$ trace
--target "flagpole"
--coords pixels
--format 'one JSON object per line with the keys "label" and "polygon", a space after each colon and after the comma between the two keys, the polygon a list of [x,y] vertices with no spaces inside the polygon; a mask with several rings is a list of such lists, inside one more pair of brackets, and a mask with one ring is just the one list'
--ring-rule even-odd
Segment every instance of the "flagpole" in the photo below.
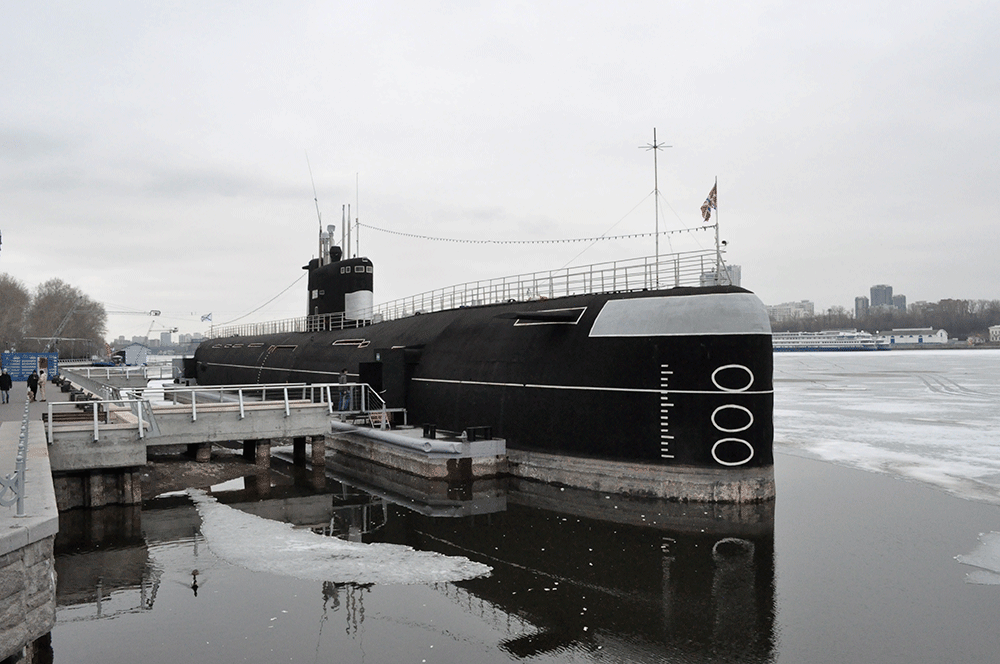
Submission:
{"label": "flagpole", "polygon": [[716,204],[715,208],[716,220],[714,226],[717,263],[717,273],[716,281],[717,285],[721,285],[722,279],[721,273],[722,269],[721,251],[719,233],[719,217],[717,199],[718,196],[717,191],[717,175],[716,177],[713,189],[716,193]]}

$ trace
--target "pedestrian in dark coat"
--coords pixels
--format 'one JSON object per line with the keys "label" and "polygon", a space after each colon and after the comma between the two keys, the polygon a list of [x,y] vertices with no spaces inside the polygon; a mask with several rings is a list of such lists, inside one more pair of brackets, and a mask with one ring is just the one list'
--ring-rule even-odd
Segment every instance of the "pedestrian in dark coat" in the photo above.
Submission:
{"label": "pedestrian in dark coat", "polygon": [[35,401],[35,396],[38,388],[39,380],[39,376],[34,370],[29,376],[27,380],[27,387],[30,401]]}
{"label": "pedestrian in dark coat", "polygon": [[4,368],[0,374],[0,397],[2,397],[2,403],[9,403],[9,391],[12,387],[12,378]]}

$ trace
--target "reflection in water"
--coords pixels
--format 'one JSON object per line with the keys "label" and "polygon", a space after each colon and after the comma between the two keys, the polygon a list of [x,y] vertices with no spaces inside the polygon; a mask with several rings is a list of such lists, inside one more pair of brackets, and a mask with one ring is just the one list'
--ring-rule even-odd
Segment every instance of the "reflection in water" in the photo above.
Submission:
{"label": "reflection in water", "polygon": [[54,545],[56,578],[56,600],[58,608],[79,607],[84,609],[64,619],[90,620],[152,609],[160,582],[161,570],[150,563],[146,542],[141,533],[141,509],[136,506],[109,506],[96,510],[70,510],[59,515],[59,532]]}
{"label": "reflection in water", "polygon": [[[327,480],[319,492],[314,474],[297,478],[279,473],[244,484],[241,490],[213,494],[218,501],[264,517],[292,523],[303,530],[357,542],[402,544],[415,549],[465,557],[493,568],[491,576],[428,586],[445,602],[429,615],[426,601],[409,607],[406,593],[377,586],[325,581],[315,586],[312,648],[330,658],[350,640],[368,652],[383,646],[390,653],[401,633],[445,636],[469,658],[484,661],[479,639],[493,645],[496,662],[544,655],[555,661],[595,658],[606,661],[723,661],[764,662],[774,660],[774,503],[750,506],[701,505],[637,500],[525,482],[436,491],[423,503],[413,487],[366,485],[362,492],[344,478]],[[193,622],[207,620],[197,607],[210,600],[233,606],[246,604],[246,587],[234,591],[233,570],[210,553],[199,554],[201,519],[187,498],[148,502],[143,511],[116,508],[66,513],[57,543],[59,620],[95,619],[135,609],[153,613],[162,576],[195,603],[185,609]],[[257,574],[254,578],[263,603],[282,582],[278,577]],[[454,633],[469,628],[469,615],[479,624],[474,633]],[[408,619],[387,618],[404,610]],[[211,621],[227,620],[225,616],[212,614]]]}
{"label": "reflection in water", "polygon": [[571,649],[612,650],[626,657],[678,655],[684,662],[731,657],[750,662],[771,660],[774,644],[773,503],[742,507],[681,504],[661,501],[638,501],[521,481],[510,486],[507,511],[480,517],[444,520],[409,514],[389,521],[394,541],[466,555],[494,566],[492,577],[456,583],[448,588],[465,610],[484,605],[483,614],[501,611],[531,623],[499,646],[511,655],[525,657]]}

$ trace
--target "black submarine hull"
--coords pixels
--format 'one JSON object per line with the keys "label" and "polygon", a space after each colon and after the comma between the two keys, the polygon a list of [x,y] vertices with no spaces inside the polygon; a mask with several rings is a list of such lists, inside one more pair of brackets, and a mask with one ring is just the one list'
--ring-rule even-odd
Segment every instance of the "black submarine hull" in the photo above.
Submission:
{"label": "black submarine hull", "polygon": [[432,423],[441,429],[460,431],[468,427],[487,426],[512,449],[665,466],[723,470],[736,467],[761,469],[773,466],[773,402],[771,334],[765,308],[756,295],[736,286],[712,286],[650,291],[593,294],[461,308],[411,316],[352,329],[219,338],[204,342],[195,353],[195,378],[202,385],[298,382],[334,382],[345,367],[353,381],[369,382],[384,394],[389,407],[406,407],[411,424]]}

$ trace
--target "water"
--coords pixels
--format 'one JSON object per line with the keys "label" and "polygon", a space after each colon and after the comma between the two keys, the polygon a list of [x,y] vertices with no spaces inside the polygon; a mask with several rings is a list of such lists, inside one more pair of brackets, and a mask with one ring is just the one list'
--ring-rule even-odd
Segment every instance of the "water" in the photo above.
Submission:
{"label": "water", "polygon": [[1000,504],[1000,349],[960,351],[945,350],[844,353],[775,353],[775,446],[778,450],[917,481],[967,499]]}
{"label": "water", "polygon": [[[989,662],[1000,652],[1000,631],[995,629],[1000,589],[989,580],[1000,568],[1000,508],[995,504],[988,446],[995,443],[996,352],[894,352],[876,354],[776,356],[776,502],[743,508],[637,501],[528,483],[484,483],[451,492],[411,486],[389,475],[378,488],[340,476],[320,476],[277,463],[274,469],[216,487],[207,521],[186,494],[155,499],[138,509],[109,508],[62,515],[57,545],[58,613],[52,641],[55,662],[512,662]],[[346,552],[328,544],[331,534],[379,546]],[[358,568],[391,570],[394,582],[356,576]],[[277,521],[300,525],[293,534]]]}

